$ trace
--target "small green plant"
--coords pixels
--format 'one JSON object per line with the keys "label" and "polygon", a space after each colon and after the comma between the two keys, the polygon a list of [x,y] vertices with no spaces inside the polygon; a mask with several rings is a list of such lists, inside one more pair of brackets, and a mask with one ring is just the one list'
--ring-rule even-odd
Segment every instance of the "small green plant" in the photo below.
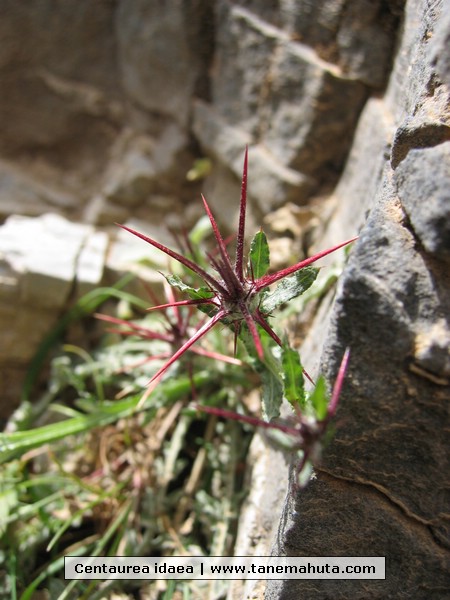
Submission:
{"label": "small green plant", "polygon": [[[240,402],[252,385],[247,366],[206,347],[186,358],[176,376],[162,381],[152,395],[142,402],[142,389],[172,348],[183,341],[173,334],[184,334],[200,325],[204,317],[188,308],[176,308],[162,327],[158,315],[142,310],[148,303],[125,292],[111,291],[110,295],[127,304],[134,317],[127,321],[112,315],[101,317],[115,331],[105,331],[98,345],[91,351],[67,344],[52,361],[49,390],[31,415],[25,402],[10,421],[7,432],[0,435],[0,528],[2,535],[1,567],[6,576],[0,588],[8,599],[31,600],[36,589],[47,588],[51,598],[61,600],[107,598],[119,589],[131,593],[140,583],[133,584],[62,581],[63,555],[113,556],[118,555],[230,555],[232,551],[243,486],[245,456],[252,433],[242,434],[239,424],[230,420],[225,423],[212,414],[205,419],[186,407],[193,396],[200,402],[210,401],[242,410]],[[206,597],[207,591],[200,585],[197,595]],[[214,345],[219,350],[223,340],[218,335]],[[167,590],[174,586],[175,582],[167,582]],[[176,583],[180,591],[185,584]],[[97,302],[90,308],[97,311]]]}
{"label": "small green plant", "polygon": [[[245,457],[254,427],[260,427],[283,448],[297,455],[297,486],[305,484],[328,436],[338,402],[350,353],[346,351],[331,395],[322,376],[314,384],[281,327],[272,325],[275,312],[310,289],[318,274],[315,261],[354,241],[350,240],[271,274],[268,242],[262,230],[253,237],[246,260],[244,249],[247,194],[247,151],[244,163],[236,246],[231,254],[204,197],[206,215],[214,236],[215,248],[203,252],[207,233],[203,223],[182,239],[177,252],[136,231],[123,227],[175,260],[176,273],[166,275],[164,302],[148,290],[154,305],[121,289],[125,283],[89,293],[64,317],[41,346],[26,381],[23,402],[0,437],[0,525],[3,541],[0,563],[5,574],[5,599],[32,600],[36,589],[45,588],[52,600],[108,599],[117,589],[134,594],[133,583],[62,581],[63,555],[232,555],[240,505],[244,496]],[[50,384],[38,403],[30,401],[31,390],[49,352],[65,334],[68,326],[79,318],[105,327],[93,347],[81,347],[66,343],[51,361]],[[158,597],[221,597],[222,591],[169,582]],[[262,418],[248,412],[245,401],[249,392],[260,385]],[[279,418],[282,400],[292,405],[292,415],[284,420]],[[125,319],[118,308],[125,303],[129,315]],[[234,340],[223,335],[223,329],[230,330]]]}
{"label": "small green plant", "polygon": [[[319,270],[311,265],[321,258],[353,242],[356,237],[274,273],[269,273],[270,265],[269,247],[265,233],[261,229],[251,241],[247,262],[244,258],[244,250],[247,192],[248,150],[245,151],[237,235],[234,260],[230,255],[207,201],[202,197],[205,210],[211,225],[216,244],[215,249],[207,254],[207,260],[202,260],[200,252],[191,250],[183,255],[141,233],[122,225],[124,229],[160,250],[181,264],[185,272],[185,279],[172,275],[166,276],[168,283],[188,296],[186,300],[168,302],[152,309],[175,309],[181,306],[195,306],[211,318],[187,340],[179,346],[152,378],[149,393],[165,372],[212,329],[221,322],[234,331],[234,351],[236,355],[237,339],[241,339],[248,353],[247,359],[260,376],[262,387],[262,408],[265,421],[233,415],[219,407],[214,408],[200,407],[219,416],[240,419],[289,434],[292,439],[290,445],[301,452],[299,477],[304,483],[308,477],[302,477],[304,468],[308,467],[318,454],[318,448],[336,408],[349,355],[345,354],[333,394],[330,400],[324,382],[321,378],[310,394],[305,391],[304,378],[315,384],[301,364],[299,355],[289,344],[287,336],[280,337],[268,322],[276,309],[306,292],[314,282]],[[279,416],[283,397],[292,405],[297,419],[296,426],[269,422]],[[189,271],[197,278],[201,285],[189,281]]]}
{"label": "small green plant", "polygon": [[[317,254],[292,266],[272,274],[267,273],[270,267],[269,248],[266,237],[263,231],[258,232],[251,243],[247,267],[244,272],[244,248],[247,193],[247,150],[245,156],[235,258],[233,263],[230,257],[226,245],[206,200],[202,197],[206,213],[209,217],[217,245],[214,257],[212,251],[208,256],[210,264],[217,274],[212,275],[196,262],[165,246],[143,234],[123,225],[121,227],[159,249],[197,275],[204,283],[203,287],[193,288],[174,276],[167,276],[168,283],[187,293],[190,299],[178,302],[173,302],[154,308],[164,308],[185,305],[197,305],[212,317],[190,340],[185,343],[155,375],[155,380],[192,345],[220,321],[232,327],[237,337],[240,333],[242,324],[246,324],[253,340],[257,354],[260,359],[264,358],[263,346],[258,331],[258,326],[268,333],[277,344],[282,346],[280,339],[270,326],[267,319],[274,309],[306,291],[314,281],[318,270],[306,268],[319,259],[354,241],[354,238]],[[281,280],[285,281],[274,291],[270,291],[269,286]]]}

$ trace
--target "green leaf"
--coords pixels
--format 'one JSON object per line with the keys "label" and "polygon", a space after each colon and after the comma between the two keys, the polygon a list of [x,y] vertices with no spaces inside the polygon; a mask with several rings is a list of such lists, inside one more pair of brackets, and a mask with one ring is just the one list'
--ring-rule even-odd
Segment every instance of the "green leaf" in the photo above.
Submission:
{"label": "green leaf", "polygon": [[191,299],[195,300],[204,299],[208,299],[213,298],[214,294],[208,287],[193,288],[184,283],[178,276],[174,275],[165,276],[167,281],[171,286],[176,288],[183,292],[187,293]]}
{"label": "green leaf", "polygon": [[6,530],[8,519],[13,508],[17,505],[18,501],[18,496],[16,490],[12,488],[5,489],[0,489],[0,534],[2,537]]}
{"label": "green leaf", "polygon": [[302,294],[313,284],[320,269],[313,267],[307,267],[298,271],[292,275],[282,280],[273,292],[264,292],[260,307],[261,311],[266,314],[270,313],[281,305]]}
{"label": "green leaf", "polygon": [[31,395],[32,390],[44,365],[50,351],[63,335],[66,330],[73,322],[93,313],[102,304],[111,298],[125,299],[131,304],[144,309],[148,308],[148,303],[122,290],[133,278],[131,274],[122,278],[114,287],[103,287],[92,290],[79,299],[77,303],[62,317],[58,321],[39,345],[25,377],[22,393],[22,401],[28,401]]}
{"label": "green leaf", "polygon": [[262,385],[262,415],[264,419],[268,421],[279,416],[280,414],[280,408],[283,396],[283,387],[279,378],[271,371],[266,369],[260,373]]}
{"label": "green leaf", "polygon": [[270,420],[280,415],[280,408],[283,398],[282,368],[277,355],[278,347],[269,335],[263,329],[258,326],[258,331],[263,348],[264,357],[262,361],[258,358],[254,345],[253,339],[245,323],[241,329],[240,336],[246,348],[251,366],[257,372],[261,379],[262,389],[262,412],[264,420]]}
{"label": "green leaf", "polygon": [[191,390],[193,384],[199,389],[210,380],[210,372],[195,373],[192,378],[188,377],[168,380],[161,383],[155,391],[141,407],[141,393],[122,400],[110,402],[103,402],[99,405],[97,410],[88,414],[83,414],[54,423],[23,431],[0,433],[0,464],[22,455],[26,451],[69,436],[81,433],[116,422],[120,419],[128,417],[136,413],[136,411],[153,410],[157,407],[157,398],[160,397],[164,403],[173,402],[186,396]]}
{"label": "green leaf", "polygon": [[249,257],[251,268],[251,272],[254,279],[258,279],[264,276],[268,271],[270,264],[270,254],[266,236],[261,229],[254,237],[251,243]]}
{"label": "green leaf", "polygon": [[305,404],[305,397],[304,384],[303,369],[300,362],[300,358],[298,352],[293,349],[292,350],[287,343],[282,346],[281,352],[282,366],[283,370],[282,374],[284,386],[284,395],[291,404],[292,406],[299,405],[303,408]]}
{"label": "green leaf", "polygon": [[329,400],[325,380],[322,375],[320,376],[313,391],[311,393],[308,399],[308,402],[312,407],[314,411],[316,418],[320,421],[326,418],[328,410],[328,404]]}

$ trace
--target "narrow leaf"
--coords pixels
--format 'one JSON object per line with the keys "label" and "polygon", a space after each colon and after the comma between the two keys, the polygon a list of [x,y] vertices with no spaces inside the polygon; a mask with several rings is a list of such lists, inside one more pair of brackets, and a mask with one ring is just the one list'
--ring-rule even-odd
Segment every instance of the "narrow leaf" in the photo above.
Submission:
{"label": "narrow leaf", "polygon": [[254,237],[251,243],[249,255],[251,275],[255,279],[259,279],[267,273],[270,265],[270,255],[266,235],[261,229]]}
{"label": "narrow leaf", "polygon": [[165,277],[169,284],[183,292],[187,293],[191,299],[196,300],[206,300],[214,297],[214,293],[211,289],[206,287],[194,288],[189,286],[182,281],[178,276],[174,275],[169,275]]}
{"label": "narrow leaf", "polygon": [[317,381],[317,382],[315,387],[308,398],[308,402],[312,407],[314,411],[316,418],[320,421],[324,420],[327,416],[328,410],[328,402],[329,398],[327,393],[325,380],[321,375]]}
{"label": "narrow leaf", "polygon": [[269,421],[279,416],[283,395],[283,387],[280,379],[271,371],[267,369],[260,373],[262,384],[262,413],[264,418]]}
{"label": "narrow leaf", "polygon": [[281,305],[304,293],[314,282],[320,269],[313,267],[307,267],[295,273],[282,281],[273,292],[265,292],[259,309],[266,314],[270,313]]}
{"label": "narrow leaf", "polygon": [[286,343],[282,348],[282,360],[284,391],[285,396],[292,406],[300,405],[300,407],[304,407],[305,401],[303,370],[298,352],[292,348]]}

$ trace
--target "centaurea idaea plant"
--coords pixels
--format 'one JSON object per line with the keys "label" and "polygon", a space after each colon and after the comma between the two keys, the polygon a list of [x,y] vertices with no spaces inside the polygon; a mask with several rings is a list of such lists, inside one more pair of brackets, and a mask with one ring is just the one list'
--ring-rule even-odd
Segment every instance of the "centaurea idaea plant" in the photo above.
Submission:
{"label": "centaurea idaea plant", "polygon": [[[219,323],[224,323],[234,329],[236,346],[236,340],[246,326],[253,342],[257,357],[261,362],[266,359],[260,331],[265,331],[277,345],[283,347],[283,342],[267,321],[273,311],[282,304],[301,294],[312,285],[317,275],[318,270],[309,267],[316,261],[353,242],[356,237],[318,253],[291,266],[271,274],[268,272],[270,264],[268,243],[264,233],[261,229],[252,240],[246,269],[244,266],[244,249],[247,194],[248,150],[246,149],[244,161],[235,257],[233,262],[206,199],[202,196],[204,207],[210,221],[217,246],[217,257],[210,253],[207,257],[215,274],[210,273],[197,263],[140,232],[123,225],[119,226],[160,250],[200,277],[205,285],[199,288],[190,287],[175,276],[168,276],[167,281],[172,285],[187,293],[188,299],[158,306],[153,309],[162,309],[179,306],[195,305],[209,315],[210,319],[187,340],[153,376],[151,382],[156,380],[194,344]],[[281,282],[273,292],[269,290],[271,285]]]}
{"label": "centaurea idaea plant", "polygon": [[[150,382],[146,397],[167,370],[213,328],[221,322],[234,331],[236,352],[237,338],[242,340],[248,352],[249,361],[260,376],[262,384],[262,406],[264,421],[255,417],[238,414],[220,407],[198,405],[199,409],[221,417],[244,421],[282,436],[281,446],[299,453],[298,482],[302,485],[306,482],[311,466],[320,455],[321,442],[335,413],[349,358],[349,350],[344,354],[335,385],[329,398],[324,380],[320,377],[312,392],[306,393],[304,383],[305,376],[314,386],[314,383],[301,364],[298,352],[291,348],[286,337],[281,338],[268,321],[276,308],[302,294],[315,282],[319,269],[312,266],[316,261],[353,242],[356,237],[321,252],[274,273],[269,273],[270,261],[269,247],[265,233],[261,229],[251,241],[247,262],[244,258],[244,249],[247,194],[248,150],[245,151],[235,254],[231,256],[206,199],[202,196],[204,207],[212,228],[216,244],[215,251],[206,254],[211,270],[193,255],[194,260],[175,251],[147,236],[124,225],[119,226],[160,250],[200,278],[204,285],[193,287],[175,275],[166,276],[167,282],[187,294],[188,298],[180,301],[172,300],[148,310],[177,309],[181,307],[197,307],[210,318],[191,335],[155,373]],[[287,399],[296,413],[290,420],[269,422],[279,416],[282,399]]]}

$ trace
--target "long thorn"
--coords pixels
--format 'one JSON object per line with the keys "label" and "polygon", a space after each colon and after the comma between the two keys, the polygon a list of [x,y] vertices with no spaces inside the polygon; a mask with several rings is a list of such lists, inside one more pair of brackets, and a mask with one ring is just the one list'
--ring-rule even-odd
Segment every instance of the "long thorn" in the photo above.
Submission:
{"label": "long thorn", "polygon": [[259,335],[254,321],[244,301],[238,303],[239,307],[247,325],[254,342],[257,353],[260,360],[263,360],[264,354],[261,340]]}
{"label": "long thorn", "polygon": [[282,342],[276,333],[272,329],[263,316],[258,307],[253,316],[253,318],[270,336],[281,348]]}
{"label": "long thorn", "polygon": [[202,194],[202,199],[204,204],[205,210],[209,218],[218,246],[223,263],[223,267],[220,269],[220,273],[228,283],[232,290],[240,286],[232,267],[229,255],[224,241],[214,217],[204,196]]}
{"label": "long thorn", "polygon": [[323,257],[334,252],[339,249],[355,241],[359,237],[358,236],[346,241],[306,259],[292,266],[277,272],[277,273],[266,275],[259,279],[255,283],[255,291],[259,291],[264,288],[282,279],[299,270],[308,266]]}
{"label": "long thorn", "polygon": [[209,321],[201,328],[187,341],[183,344],[163,366],[158,371],[152,378],[149,383],[150,384],[161,377],[161,375],[197,341],[202,337],[221,319],[228,313],[224,310],[221,310]]}
{"label": "long thorn", "polygon": [[246,146],[244,161],[242,182],[241,187],[240,209],[239,216],[238,233],[237,237],[236,248],[235,271],[239,281],[244,282],[243,267],[245,228],[246,213],[247,193],[247,183],[248,161],[248,146]]}
{"label": "long thorn", "polygon": [[210,284],[211,287],[221,292],[227,292],[220,283],[203,269],[192,261],[172,250],[166,246],[139,232],[122,224],[116,223],[121,228],[136,236],[173,258],[198,275]]}
{"label": "long thorn", "polygon": [[157,332],[155,332],[145,327],[136,324],[132,322],[110,316],[105,314],[95,313],[94,317],[100,320],[117,325],[121,325],[128,328],[123,330],[117,329],[110,329],[110,333],[117,333],[123,335],[136,335],[148,339],[152,339],[170,342],[171,340],[170,336]]}
{"label": "long thorn", "polygon": [[186,306],[206,304],[214,304],[210,298],[210,300],[206,299],[189,299],[191,300],[176,301],[176,302],[159,305],[147,308],[146,311],[152,311],[157,310],[174,307]]}
{"label": "long thorn", "polygon": [[276,429],[297,438],[299,434],[298,429],[275,421],[267,422],[255,417],[245,415],[219,408],[196,404],[195,406],[198,410],[221,417],[235,420],[250,424],[256,427],[259,427],[267,429]]}

